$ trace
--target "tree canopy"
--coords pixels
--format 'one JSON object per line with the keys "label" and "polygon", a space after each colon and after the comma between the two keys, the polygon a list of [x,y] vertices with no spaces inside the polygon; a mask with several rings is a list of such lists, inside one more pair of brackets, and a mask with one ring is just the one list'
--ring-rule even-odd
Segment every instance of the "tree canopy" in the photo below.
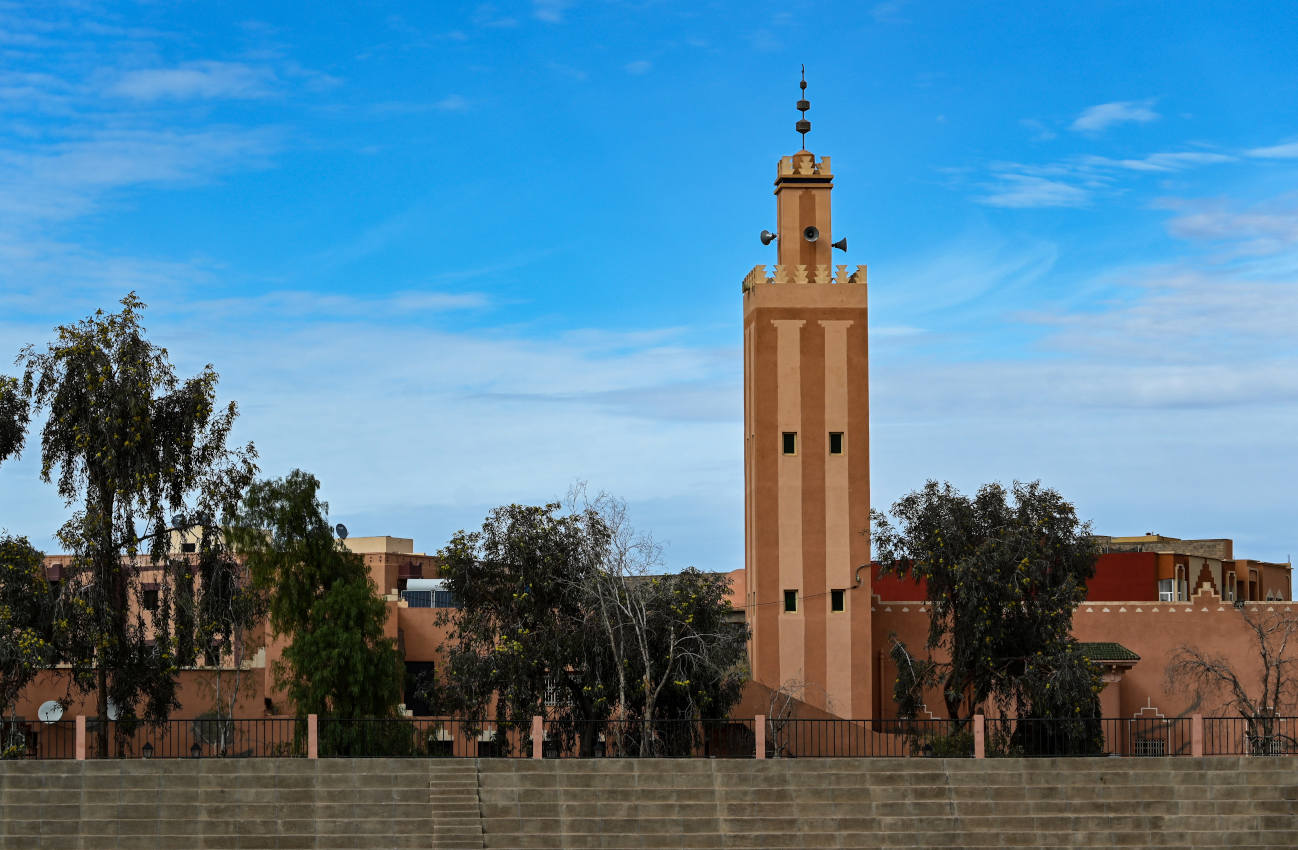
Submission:
{"label": "tree canopy", "polygon": [[1014,483],[1009,491],[993,482],[969,498],[949,485],[930,481],[922,489],[903,496],[890,508],[892,518],[872,512],[872,541],[883,573],[912,578],[924,584],[931,614],[926,657],[919,657],[894,636],[892,654],[899,671],[895,694],[903,714],[918,710],[925,687],[938,686],[951,719],[966,719],[992,698],[1024,717],[1098,716],[1099,671],[1084,658],[1071,635],[1073,609],[1085,598],[1087,580],[1093,575],[1097,552],[1088,524],[1079,522],[1073,506],[1053,490],[1036,483]]}
{"label": "tree canopy", "polygon": [[[194,579],[192,563],[171,550],[177,539],[171,517],[193,518],[210,528],[229,512],[256,469],[252,444],[232,450],[226,443],[238,411],[234,403],[216,407],[217,374],[210,364],[189,380],[178,380],[165,350],[147,340],[139,317],[145,306],[133,293],[126,296],[118,313],[99,312],[77,323],[57,328],[57,338],[43,350],[28,345],[18,356],[22,379],[0,378],[0,462],[21,452],[32,416],[46,414],[41,431],[41,479],[55,483],[59,494],[75,512],[57,534],[61,544],[75,556],[61,594],[74,596],[64,608],[72,631],[61,652],[79,687],[96,689],[98,715],[106,716],[110,700],[125,717],[163,718],[176,704],[174,673],[192,651],[197,620],[169,617],[171,600],[188,612]],[[163,612],[145,617],[137,566],[152,565],[161,569]],[[99,725],[101,752],[107,749],[107,724]]]}
{"label": "tree canopy", "polygon": [[523,725],[533,715],[578,721],[600,721],[615,718],[649,721],[722,716],[733,703],[746,676],[744,627],[730,619],[725,577],[688,569],[678,574],[650,575],[658,551],[647,538],[636,536],[625,522],[625,505],[604,496],[591,505],[509,506],[493,509],[478,532],[458,532],[441,552],[442,574],[461,607],[443,613],[443,621],[451,627],[446,669],[427,691],[435,708],[482,716],[494,702],[497,717]]}
{"label": "tree canopy", "polygon": [[54,599],[44,572],[41,553],[32,547],[25,538],[0,535],[0,718],[9,711],[23,690],[40,671],[52,665],[56,658]]}
{"label": "tree canopy", "polygon": [[399,702],[403,671],[394,641],[383,633],[387,611],[360,557],[339,543],[327,518],[328,505],[318,498],[319,481],[308,473],[296,469],[284,478],[258,481],[251,486],[228,533],[233,547],[245,559],[253,581],[268,593],[269,622],[276,634],[288,636],[290,641],[273,671],[300,715],[315,713],[347,718],[390,716]]}

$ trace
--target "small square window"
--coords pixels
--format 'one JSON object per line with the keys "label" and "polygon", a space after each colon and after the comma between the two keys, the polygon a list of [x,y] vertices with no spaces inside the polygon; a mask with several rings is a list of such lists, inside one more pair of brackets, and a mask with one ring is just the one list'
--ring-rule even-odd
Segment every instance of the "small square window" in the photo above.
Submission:
{"label": "small square window", "polygon": [[842,589],[834,589],[830,591],[830,608],[831,612],[843,612],[845,609],[845,591]]}
{"label": "small square window", "polygon": [[839,455],[843,454],[843,432],[829,432],[829,453],[833,455]]}
{"label": "small square window", "polygon": [[196,543],[182,543],[181,547],[182,553],[196,553]]}
{"label": "small square window", "polygon": [[797,432],[783,432],[782,439],[783,453],[786,455],[795,455],[797,446]]}
{"label": "small square window", "polygon": [[148,588],[143,590],[141,604],[145,610],[156,611],[159,606],[159,590],[155,588]]}
{"label": "small square window", "polygon": [[784,590],[784,611],[787,613],[792,613],[797,611],[797,600],[798,594],[796,590]]}

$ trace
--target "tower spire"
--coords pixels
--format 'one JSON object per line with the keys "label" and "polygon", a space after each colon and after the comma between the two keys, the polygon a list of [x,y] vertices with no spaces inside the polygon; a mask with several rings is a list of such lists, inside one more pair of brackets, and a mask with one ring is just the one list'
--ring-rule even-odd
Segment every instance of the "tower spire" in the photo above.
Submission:
{"label": "tower spire", "polygon": [[805,92],[807,85],[805,78],[805,63],[801,67],[802,77],[800,83],[800,90],[801,97],[797,102],[796,107],[802,115],[795,125],[795,130],[801,134],[802,140],[801,144],[804,151],[806,148],[805,137],[811,128],[811,124],[806,118],[805,114],[810,107],[809,101],[805,99]]}

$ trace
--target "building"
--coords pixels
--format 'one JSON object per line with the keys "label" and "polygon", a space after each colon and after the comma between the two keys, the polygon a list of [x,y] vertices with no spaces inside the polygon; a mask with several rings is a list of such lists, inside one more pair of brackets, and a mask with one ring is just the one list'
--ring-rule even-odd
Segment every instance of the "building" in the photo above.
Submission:
{"label": "building", "polygon": [[[751,628],[751,660],[754,678],[773,687],[796,681],[808,704],[853,717],[868,711],[871,700],[869,677],[860,676],[872,657],[868,581],[855,567],[869,562],[869,541],[860,529],[869,512],[869,424],[866,268],[833,265],[833,248],[846,249],[846,239],[832,245],[831,211],[832,171],[829,157],[818,157],[805,148],[778,160],[775,187],[777,232],[762,234],[763,243],[776,242],[777,263],[769,276],[764,265],[755,266],[743,281],[745,492],[745,612]],[[796,125],[805,142],[807,100],[797,102],[804,117]]]}

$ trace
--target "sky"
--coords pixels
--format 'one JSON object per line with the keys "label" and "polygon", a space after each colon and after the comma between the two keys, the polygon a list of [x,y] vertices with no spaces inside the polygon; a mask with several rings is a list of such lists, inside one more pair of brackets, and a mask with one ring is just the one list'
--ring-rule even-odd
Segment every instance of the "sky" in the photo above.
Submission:
{"label": "sky", "polygon": [[[879,509],[935,478],[970,492],[988,481],[1038,480],[1060,491],[1100,533],[1234,538],[1237,556],[1282,561],[1298,549],[1298,341],[1298,18],[1290,3],[994,2],[767,3],[661,2],[333,3],[209,3],[0,2],[0,373],[21,348],[135,291],[148,305],[143,323],[185,376],[211,362],[221,375],[219,398],[240,404],[234,439],[255,442],[265,476],[302,468],[320,477],[333,517],[358,535],[401,535],[431,553],[498,504],[555,501],[577,480],[627,500],[635,524],[665,544],[665,568],[735,569],[743,565],[741,281],[753,264],[775,262],[757,235],[774,224],[775,163],[795,151],[799,66],[806,64],[810,150],[834,160],[834,236],[850,239],[844,262],[869,266],[872,502]],[[39,473],[37,444],[0,468],[0,526],[45,548],[69,512]]]}

